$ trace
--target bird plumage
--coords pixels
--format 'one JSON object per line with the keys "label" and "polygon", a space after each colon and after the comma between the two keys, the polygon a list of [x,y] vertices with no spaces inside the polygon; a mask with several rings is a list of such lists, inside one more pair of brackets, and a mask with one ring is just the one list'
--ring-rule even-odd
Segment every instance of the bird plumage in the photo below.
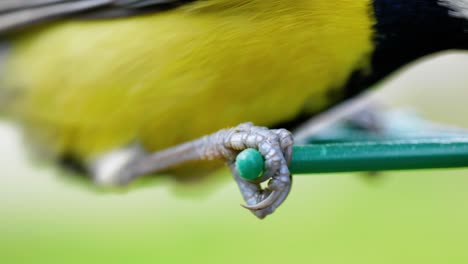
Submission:
{"label": "bird plumage", "polygon": [[[32,135],[56,156],[67,155],[85,159],[133,142],[141,143],[147,150],[158,150],[230,126],[247,121],[269,126],[291,120],[302,114],[316,112],[365,89],[404,64],[428,53],[451,47],[451,42],[444,46],[438,46],[444,39],[435,39],[433,44],[420,36],[430,36],[435,31],[438,38],[456,35],[463,40],[464,19],[450,15],[448,8],[437,1],[341,0],[337,1],[317,0],[205,0],[198,0],[176,7],[124,18],[101,20],[70,18],[48,23],[10,35],[11,49],[6,64],[2,87],[15,95],[10,112],[24,121]],[[415,17],[428,19],[409,24],[403,21]],[[423,40],[413,47],[414,42],[403,43],[407,40]],[[432,22],[429,27],[423,28],[425,22]]]}

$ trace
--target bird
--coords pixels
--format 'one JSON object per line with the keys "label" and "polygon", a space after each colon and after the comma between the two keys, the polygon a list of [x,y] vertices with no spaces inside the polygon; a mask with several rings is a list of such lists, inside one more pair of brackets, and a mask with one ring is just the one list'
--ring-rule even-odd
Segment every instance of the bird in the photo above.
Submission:
{"label": "bird", "polygon": [[[189,160],[221,159],[226,161],[231,170],[250,211],[261,219],[271,214],[283,203],[291,190],[292,178],[288,168],[294,137],[287,129],[325,110],[335,108],[355,98],[400,68],[422,57],[445,50],[468,48],[468,0],[204,0],[32,0],[28,1],[3,1],[0,5],[0,34],[3,41],[0,86],[0,99],[2,111],[22,125],[28,138],[44,155],[56,160],[72,160],[84,168],[98,184],[124,184],[139,176],[166,169]],[[242,150],[250,147],[258,149],[265,159],[264,175],[257,180],[249,181],[238,177],[234,164],[235,156]],[[260,183],[266,181],[269,186],[261,188]]]}

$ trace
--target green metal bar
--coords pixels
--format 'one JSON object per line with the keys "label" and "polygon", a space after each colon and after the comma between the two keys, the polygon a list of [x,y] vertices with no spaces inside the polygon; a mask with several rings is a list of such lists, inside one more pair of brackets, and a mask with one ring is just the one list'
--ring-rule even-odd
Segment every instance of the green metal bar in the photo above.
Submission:
{"label": "green metal bar", "polygon": [[[337,143],[295,146],[293,148],[293,153],[291,162],[289,167],[292,174],[330,173],[339,172],[374,171],[419,169],[468,167],[468,137],[448,138],[379,141],[371,142],[359,142]],[[237,166],[241,175],[246,174],[252,175],[252,170],[259,167],[259,163],[252,167],[252,160],[256,160],[245,156],[237,161]],[[243,162],[247,160],[250,162]]]}
{"label": "green metal bar", "polygon": [[377,142],[366,142],[312,145],[298,146],[293,146],[293,157],[290,166],[291,172],[296,174],[305,173],[317,173],[363,171],[403,170],[414,169],[441,168],[468,167],[468,138],[459,138],[457,139],[432,139],[410,140],[400,140]]}

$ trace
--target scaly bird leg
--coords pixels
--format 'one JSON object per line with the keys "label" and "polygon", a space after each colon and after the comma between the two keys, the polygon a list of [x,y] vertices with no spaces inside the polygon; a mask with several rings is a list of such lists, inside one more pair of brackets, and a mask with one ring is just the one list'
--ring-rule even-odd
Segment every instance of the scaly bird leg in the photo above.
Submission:
{"label": "scaly bird leg", "polygon": [[[260,218],[272,213],[286,198],[291,188],[291,176],[287,166],[291,157],[293,139],[290,132],[282,129],[276,130],[270,130],[266,128],[254,126],[250,123],[245,123],[231,129],[222,130],[213,134],[152,154],[145,153],[141,147],[134,146],[112,152],[98,159],[91,162],[90,168],[96,182],[102,185],[115,185],[128,183],[133,179],[140,176],[166,170],[187,161],[196,160],[224,159],[231,169],[233,175],[247,204],[247,208]],[[348,118],[380,101],[380,96],[377,92],[363,94],[336,106],[329,110],[311,119],[298,129],[295,134],[295,141],[306,142],[309,137],[338,121]],[[263,176],[256,180],[252,181],[245,180],[239,176],[234,166],[235,159],[238,153],[247,148],[255,148],[259,150],[266,160]],[[267,188],[262,189],[260,183],[270,179]]]}
{"label": "scaly bird leg", "polygon": [[[137,177],[165,170],[188,161],[223,159],[228,163],[233,173],[234,177],[247,204],[245,208],[251,210],[257,217],[262,218],[271,213],[286,199],[291,187],[291,177],[288,167],[292,152],[293,138],[289,131],[282,129],[275,129],[271,130],[264,127],[257,127],[250,123],[244,123],[234,128],[221,130],[213,134],[152,154],[145,154],[141,151],[134,151],[133,158],[129,159],[124,166],[117,170],[107,170],[115,173],[106,173],[106,177],[95,176],[97,183],[116,184],[126,184]],[[264,174],[256,180],[248,181],[239,177],[233,165],[238,153],[247,148],[255,148],[262,154],[265,160]],[[269,180],[267,188],[261,189],[260,183]],[[116,155],[117,158],[130,157],[122,152],[122,156]]]}

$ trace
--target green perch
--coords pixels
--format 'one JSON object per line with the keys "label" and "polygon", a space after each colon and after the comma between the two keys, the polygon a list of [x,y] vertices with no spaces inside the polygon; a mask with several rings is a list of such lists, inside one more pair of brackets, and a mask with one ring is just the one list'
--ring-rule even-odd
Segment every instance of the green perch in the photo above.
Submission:
{"label": "green perch", "polygon": [[[370,142],[353,142],[322,144],[299,145],[293,147],[292,159],[289,167],[292,174],[332,173],[339,172],[376,171],[419,169],[468,167],[468,137],[454,138],[408,139]],[[253,180],[261,175],[263,168],[263,159],[260,153],[253,149],[247,149],[240,153],[236,160],[236,166],[240,176],[248,180]]]}

